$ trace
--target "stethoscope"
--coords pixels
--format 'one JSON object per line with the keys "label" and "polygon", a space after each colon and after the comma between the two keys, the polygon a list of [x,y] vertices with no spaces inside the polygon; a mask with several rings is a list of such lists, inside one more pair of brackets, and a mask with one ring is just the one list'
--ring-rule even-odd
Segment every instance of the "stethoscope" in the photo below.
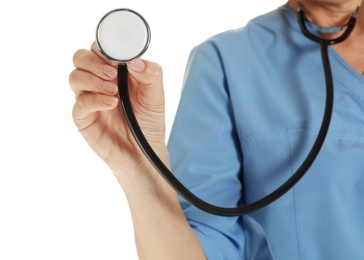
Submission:
{"label": "stethoscope", "polygon": [[[328,53],[328,46],[342,42],[349,36],[355,25],[361,1],[357,9],[351,16],[348,23],[344,26],[332,28],[326,28],[320,27],[310,22],[306,17],[304,9],[300,1],[298,1],[298,20],[302,33],[311,40],[320,44],[321,48],[321,53],[326,83],[326,98],[324,114],[319,132],[313,146],[308,154],[306,158],[298,169],[289,179],[273,192],[259,200],[250,204],[235,208],[225,208],[212,205],[200,199],[187,189],[173,174],[165,165],[153,150],[146,139],[140,127],[134,114],[128,91],[128,72],[125,63],[132,61],[140,57],[147,49],[150,42],[151,34],[149,26],[146,20],[138,13],[129,9],[119,9],[113,10],[103,16],[97,27],[96,37],[96,41],[101,53],[107,58],[112,61],[118,63],[118,79],[119,93],[122,107],[129,127],[134,137],[140,148],[151,163],[161,175],[176,191],[179,195],[192,205],[202,210],[212,214],[223,216],[238,216],[250,213],[268,205],[276,200],[292,188],[304,175],[312,165],[320,150],[323,144],[329,128],[333,107],[334,94],[332,73]],[[343,27],[347,27],[343,34],[339,37],[335,39],[325,39],[311,32],[307,27],[308,25],[319,31],[329,33],[342,31]]]}

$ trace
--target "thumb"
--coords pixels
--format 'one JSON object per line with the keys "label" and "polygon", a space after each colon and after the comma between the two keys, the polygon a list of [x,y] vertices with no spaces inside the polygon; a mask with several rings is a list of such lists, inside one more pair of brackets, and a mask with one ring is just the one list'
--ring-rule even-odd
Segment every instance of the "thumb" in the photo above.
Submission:
{"label": "thumb", "polygon": [[162,67],[158,64],[150,61],[138,59],[134,61],[127,64],[128,71],[134,86],[138,88],[134,89],[142,95],[138,95],[138,99],[149,106],[156,106],[163,107],[164,103],[163,79]]}
{"label": "thumb", "polygon": [[127,63],[127,67],[130,75],[138,82],[141,84],[146,85],[151,85],[154,87],[158,86],[162,88],[162,69],[160,65],[156,63],[150,61],[139,59],[138,59],[131,62]]}
{"label": "thumb", "polygon": [[133,71],[136,72],[142,72],[145,68],[145,64],[141,59],[137,59],[137,60],[132,61],[128,63],[127,64],[128,69]]}

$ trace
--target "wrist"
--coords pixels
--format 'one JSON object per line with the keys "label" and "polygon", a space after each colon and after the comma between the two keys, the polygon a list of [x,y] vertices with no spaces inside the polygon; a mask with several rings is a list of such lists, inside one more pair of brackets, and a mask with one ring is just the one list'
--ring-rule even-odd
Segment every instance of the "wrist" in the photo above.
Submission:
{"label": "wrist", "polygon": [[[166,185],[168,185],[163,178],[148,159],[142,154],[140,160],[136,167],[131,170],[124,167],[120,167],[116,172],[114,169],[113,173],[123,190],[127,197],[144,196],[145,194],[158,193],[158,190]],[[168,150],[164,144],[159,148],[153,147],[157,155],[169,170],[170,168]]]}

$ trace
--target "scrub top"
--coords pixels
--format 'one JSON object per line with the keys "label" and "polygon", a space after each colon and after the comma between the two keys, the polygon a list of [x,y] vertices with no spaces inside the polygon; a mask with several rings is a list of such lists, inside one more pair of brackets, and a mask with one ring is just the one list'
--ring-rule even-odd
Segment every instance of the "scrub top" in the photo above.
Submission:
{"label": "scrub top", "polygon": [[[168,144],[173,172],[193,193],[210,203],[224,207],[234,207],[253,202],[260,199],[273,191],[288,179],[297,169],[306,157],[314,142],[321,124],[326,99],[325,80],[319,45],[302,35],[295,12],[286,5],[256,18],[242,28],[221,33],[210,38],[193,49],[186,70],[180,102]],[[204,249],[209,260],[260,259],[264,260],[321,259],[340,260],[345,259],[364,259],[364,75],[360,75],[341,58],[330,46],[329,51],[335,88],[334,107],[330,129],[322,149],[310,170],[290,191],[270,205],[255,212],[239,217],[222,217],[203,212],[180,199],[185,215]]]}

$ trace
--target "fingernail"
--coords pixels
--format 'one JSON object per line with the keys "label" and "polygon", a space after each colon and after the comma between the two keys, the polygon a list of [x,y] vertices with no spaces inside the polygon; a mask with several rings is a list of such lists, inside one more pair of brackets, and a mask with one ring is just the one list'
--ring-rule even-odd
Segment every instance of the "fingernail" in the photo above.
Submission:
{"label": "fingernail", "polygon": [[138,72],[140,72],[144,70],[145,66],[144,62],[140,59],[139,59],[132,61],[128,63],[127,62],[127,67],[132,70]]}
{"label": "fingernail", "polygon": [[104,100],[104,102],[106,105],[115,106],[118,101],[119,100],[115,97],[105,97]]}
{"label": "fingernail", "polygon": [[102,84],[103,89],[110,93],[115,94],[117,92],[118,88],[116,84],[112,82],[106,81],[105,80]]}
{"label": "fingernail", "polygon": [[111,78],[115,78],[117,75],[117,69],[109,65],[103,65],[102,70],[104,74]]}

